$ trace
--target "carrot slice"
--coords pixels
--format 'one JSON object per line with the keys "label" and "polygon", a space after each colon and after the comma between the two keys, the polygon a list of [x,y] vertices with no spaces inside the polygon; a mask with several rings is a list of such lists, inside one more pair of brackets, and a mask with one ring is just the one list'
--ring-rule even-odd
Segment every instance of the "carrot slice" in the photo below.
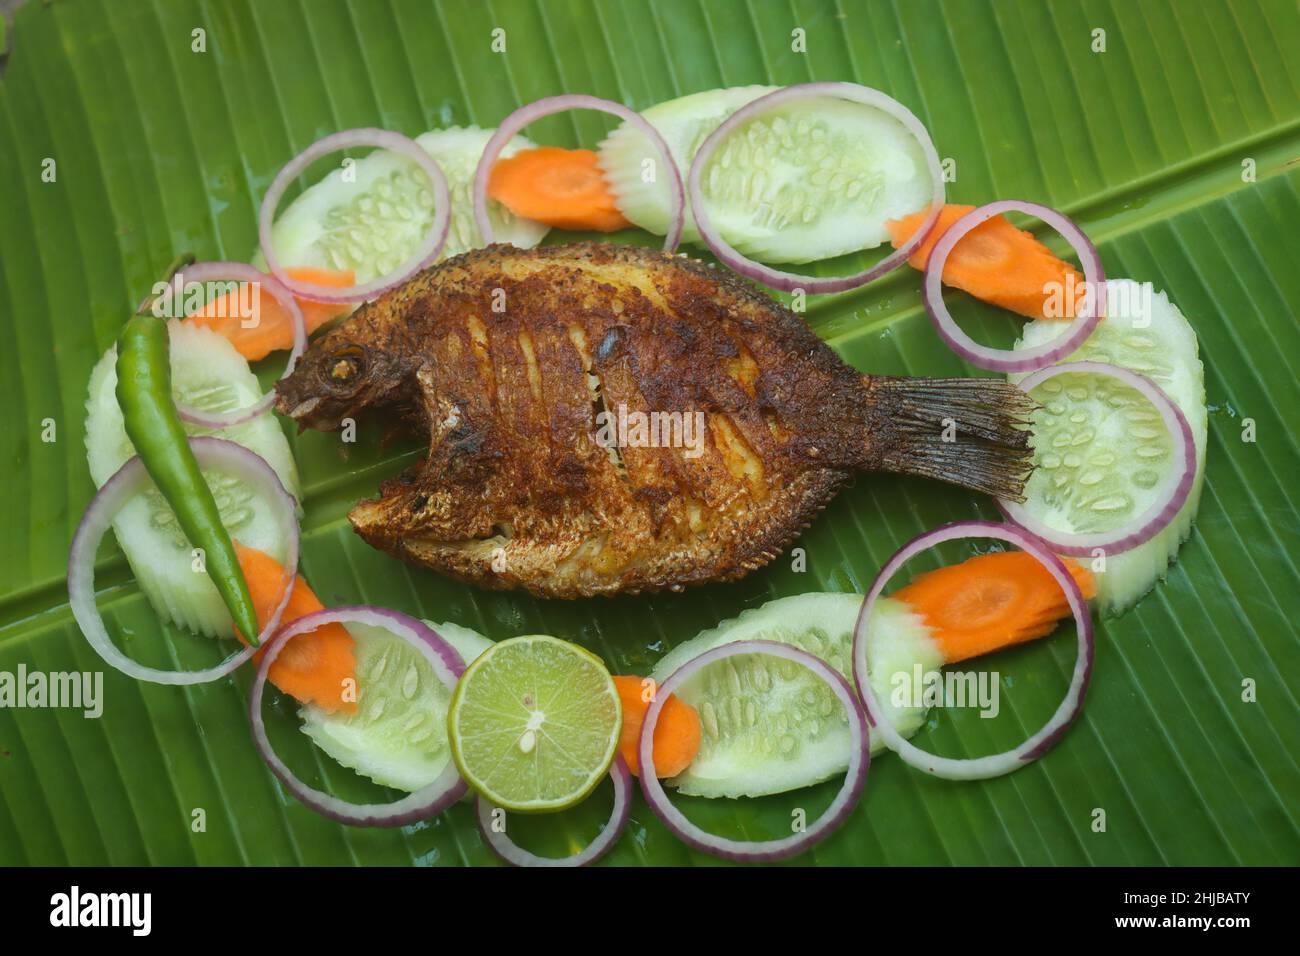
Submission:
{"label": "carrot slice", "polygon": [[[356,688],[354,639],[341,624],[329,624],[294,638],[283,649],[270,667],[268,678],[276,687],[300,701],[314,703],[328,712],[343,711],[351,713],[356,710],[355,694],[344,694],[345,688]],[[237,540],[234,544],[256,610],[259,626],[264,626],[283,594],[284,568],[275,559],[261,551],[243,546]],[[302,577],[298,576],[282,618],[282,625],[324,608]],[[254,661],[260,661],[264,647],[254,655]],[[244,637],[236,628],[236,636],[246,644]]]}
{"label": "carrot slice", "polygon": [[[1074,319],[1076,306],[1084,291],[1084,277],[1070,265],[1057,257],[1030,233],[1016,228],[1002,215],[988,220],[967,233],[953,248],[944,265],[942,280],[945,285],[960,289],[982,300],[1030,318]],[[948,228],[976,207],[950,204],[943,207],[936,225],[908,261],[916,270],[924,270],[933,247]],[[923,211],[888,223],[893,248],[898,248],[920,228],[925,216]]]}
{"label": "carrot slice", "polygon": [[[187,317],[184,321],[192,325],[209,328],[227,338],[246,359],[255,362],[273,351],[292,348],[293,326],[288,312],[269,294],[260,296],[255,314],[256,323],[250,328],[244,327],[245,316],[238,300],[238,289],[207,303],[203,309]],[[312,267],[291,267],[286,271],[294,279],[343,289],[356,284],[353,270],[337,271]],[[350,305],[327,303],[295,297],[302,311],[308,334],[312,333],[324,323],[348,311]]]}
{"label": "carrot slice", "polygon": [[489,177],[488,195],[504,205],[515,215],[564,229],[610,232],[630,227],[631,223],[622,215],[598,165],[596,153],[590,150],[569,150],[549,146],[525,150],[495,162]]}
{"label": "carrot slice", "polygon": [[[1057,621],[1071,614],[1064,592],[1056,580],[1031,554],[1016,551],[992,553],[971,558],[961,563],[919,575],[891,596],[908,603],[933,631],[946,663],[953,663],[1050,634]],[[1073,560],[1062,559],[1088,600],[1096,594],[1096,582],[1091,572]]]}
{"label": "carrot slice", "polygon": [[[699,750],[702,737],[701,721],[694,707],[671,694],[665,703],[655,728],[653,747],[656,776],[661,778],[677,776],[687,768]],[[613,680],[620,697],[623,709],[623,723],[619,749],[632,773],[639,776],[638,748],[642,725],[651,701],[646,700],[646,686],[639,676],[614,676]]]}

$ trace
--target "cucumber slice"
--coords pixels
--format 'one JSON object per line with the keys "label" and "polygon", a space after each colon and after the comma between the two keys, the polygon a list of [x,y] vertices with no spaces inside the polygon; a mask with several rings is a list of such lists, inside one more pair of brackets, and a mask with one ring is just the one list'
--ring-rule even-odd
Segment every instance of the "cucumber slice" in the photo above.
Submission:
{"label": "cucumber slice", "polygon": [[[884,222],[921,210],[929,201],[931,189],[922,148],[900,123],[873,107],[828,97],[772,110],[737,130],[716,153],[703,173],[702,186],[713,220],[723,237],[745,255],[765,262],[804,263],[877,246],[890,238]],[[624,215],[637,225],[661,235],[666,233],[670,212],[667,176],[648,183],[643,178],[645,162],[658,156],[644,135],[624,123],[612,132],[599,146],[599,163]],[[750,86],[701,92],[653,106],[641,114],[665,137],[684,178],[703,139],[738,108],[778,87]],[[700,235],[688,210],[684,240],[699,243]]]}
{"label": "cucumber slice", "polygon": [[[310,703],[299,709],[303,731],[332,759],[386,787],[413,792],[435,781],[451,758],[445,722],[451,694],[434,675],[426,659],[408,643],[380,629],[349,624],[348,629],[355,639],[358,682],[358,708],[353,714],[329,713]],[[477,632],[452,623],[434,624],[427,622],[459,652],[467,665],[494,643]]]}
{"label": "cucumber slice", "polygon": [[[761,796],[806,787],[843,773],[848,766],[849,734],[841,705],[818,679],[796,665],[756,654],[722,661],[703,669],[676,693],[699,710],[704,729],[700,751],[688,769],[670,782],[683,793],[707,797]],[[714,647],[739,640],[770,639],[798,647],[827,661],[852,682],[851,641],[863,597],[857,594],[813,593],[773,600],[710,629],[672,650],[659,662],[651,676],[660,683],[685,662]],[[911,676],[916,663],[926,672],[942,667],[942,657],[927,628],[903,602],[885,598],[878,601],[871,624],[875,630],[870,663],[873,685],[899,732],[909,737],[924,723],[926,708],[893,708],[891,676],[901,671]],[[873,754],[884,746],[873,738]]]}
{"label": "cucumber slice", "polygon": [[[433,221],[433,202],[426,175],[411,161],[387,151],[376,151],[351,165],[347,183],[341,166],[302,193],[279,214],[272,231],[272,242],[281,264],[353,270],[359,284],[387,274],[404,262],[414,251]],[[471,191],[476,165],[494,130],[455,127],[424,133],[415,141],[442,166],[452,197],[452,218],[443,260],[482,245],[473,214]],[[530,249],[542,240],[549,226],[516,217],[500,204],[489,199],[489,213],[499,241]],[[504,157],[536,145],[524,136],[516,136],[501,153]],[[253,260],[261,269],[266,265],[259,251]]]}
{"label": "cucumber slice", "polygon": [[[1037,468],[1026,489],[1028,509],[1048,526],[1072,533],[1100,532],[1118,526],[1149,507],[1172,460],[1173,444],[1156,411],[1135,391],[1100,375],[1069,375],[1043,382],[1032,394],[1044,405],[1033,416]],[[1110,315],[1067,361],[1094,360],[1125,366],[1154,380],[1187,417],[1197,446],[1197,474],[1190,496],[1176,517],[1160,534],[1139,547],[1106,558],[1105,571],[1098,574],[1097,610],[1106,615],[1118,615],[1132,606],[1163,578],[1191,530],[1201,496],[1206,451],[1207,413],[1203,371],[1195,331],[1167,295],[1128,279],[1111,279],[1106,281]],[[1037,320],[1027,324],[1016,349],[1034,347],[1060,334],[1060,320]]]}
{"label": "cucumber slice", "polygon": [[[142,589],[158,615],[202,635],[225,638],[232,636],[232,619],[209,576],[193,571],[191,547],[177,523],[173,512],[157,490],[153,488],[125,506],[114,523],[115,534]],[[173,391],[178,400],[208,412],[233,410],[256,401],[264,391],[245,360],[225,338],[210,330],[172,322],[169,326]],[[88,391],[85,441],[90,474],[99,487],[136,451],[125,432],[116,395],[116,349],[111,347],[93,369]],[[273,507],[233,476],[217,471],[205,471],[228,531],[242,543],[284,560],[284,547]],[[232,428],[215,431],[185,424],[188,435],[215,435],[234,441],[264,457],[295,499],[299,493],[297,469],[285,436],[274,416],[269,414]]]}

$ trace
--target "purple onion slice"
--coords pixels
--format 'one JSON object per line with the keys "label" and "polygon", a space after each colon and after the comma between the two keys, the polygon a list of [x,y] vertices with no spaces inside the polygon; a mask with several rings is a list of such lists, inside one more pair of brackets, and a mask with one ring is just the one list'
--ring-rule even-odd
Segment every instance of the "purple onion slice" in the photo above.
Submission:
{"label": "purple onion slice", "polygon": [[[215,681],[230,674],[253,656],[257,647],[247,646],[213,667],[197,671],[165,671],[142,665],[128,658],[112,642],[95,601],[94,564],[97,547],[123,505],[152,484],[140,457],[132,457],[101,487],[88,506],[73,539],[68,562],[68,584],[72,614],[92,647],[112,666],[137,680],[168,685],[193,685]],[[277,608],[258,636],[259,646],[275,633],[290,598],[298,567],[299,533],[294,502],[274,471],[259,455],[236,443],[213,437],[198,437],[188,439],[200,466],[231,471],[270,501],[280,516],[282,533],[286,542],[285,586]]]}
{"label": "purple onion slice", "polygon": [[[1004,372],[1029,372],[1045,367],[1073,353],[1090,335],[1105,314],[1106,302],[1105,275],[1099,255],[1090,240],[1072,220],[1050,207],[1017,200],[1002,200],[979,207],[960,218],[942,234],[931,251],[924,274],[923,292],[926,309],[940,337],[960,357],[981,368]],[[975,342],[955,322],[943,301],[941,278],[944,264],[957,242],[973,229],[992,218],[1010,211],[1020,211],[1034,216],[1056,229],[1067,241],[1079,257],[1085,276],[1084,304],[1063,332],[1048,342],[1033,348],[1017,351],[992,348]]]}
{"label": "purple onion slice", "polygon": [[[788,86],[757,98],[739,109],[719,125],[703,142],[693,158],[688,176],[688,193],[699,234],[717,258],[738,273],[782,291],[802,290],[810,294],[834,293],[862,286],[900,266],[918,249],[937,222],[945,200],[945,188],[940,160],[927,129],[910,110],[881,91],[852,83],[827,81]],[[900,247],[878,263],[855,275],[840,277],[813,277],[784,272],[749,259],[728,243],[712,223],[703,195],[702,184],[703,169],[713,154],[733,131],[771,108],[818,97],[835,97],[860,103],[878,109],[900,122],[922,147],[932,185],[932,197],[926,218],[914,234]]]}
{"label": "purple onion slice", "polygon": [[[303,313],[292,293],[277,279],[245,263],[214,261],[194,264],[180,270],[172,277],[168,292],[154,300],[156,308],[169,308],[173,318],[183,318],[184,289],[187,284],[226,281],[235,281],[252,285],[260,298],[261,291],[267,291],[290,315],[293,325],[293,344],[282,379],[290,376],[307,345],[307,332]],[[273,388],[250,406],[223,413],[210,413],[176,402],[177,413],[184,421],[211,429],[221,429],[245,423],[269,411],[275,403],[275,393]]]}
{"label": "purple onion slice", "polygon": [[[731,643],[709,650],[685,663],[659,686],[644,719],[639,740],[640,783],[643,795],[655,814],[674,835],[695,849],[728,860],[739,862],[768,862],[785,859],[805,851],[823,840],[847,820],[864,790],[870,762],[867,722],[861,705],[843,676],[823,660],[792,646],[768,640],[745,640]],[[826,684],[844,705],[850,729],[850,756],[844,784],[821,817],[794,835],[770,841],[735,841],[711,834],[694,824],[672,804],[656,775],[653,760],[653,734],[665,702],[684,682],[709,665],[730,657],[746,654],[764,654],[789,660],[806,668]]]}
{"label": "purple onion slice", "polygon": [[[868,593],[857,620],[853,646],[854,680],[864,703],[868,720],[887,746],[912,766],[943,779],[964,780],[985,779],[1007,774],[1037,759],[1055,745],[1080,713],[1092,671],[1095,648],[1094,630],[1084,595],[1063,562],[1034,537],[1015,526],[987,521],[962,521],[942,526],[910,540],[885,563]],[[884,713],[870,681],[867,663],[868,622],[876,602],[889,582],[907,560],[941,542],[970,538],[992,538],[1014,544],[1037,559],[1062,587],[1078,627],[1078,655],[1069,688],[1061,704],[1044,726],[1015,748],[998,754],[968,759],[941,757],[921,750],[900,735]]]}
{"label": "purple onion slice", "polygon": [[1197,474],[1197,451],[1190,425],[1181,409],[1151,380],[1129,369],[1112,364],[1092,361],[1079,361],[1050,366],[1032,373],[1018,383],[1027,393],[1042,382],[1062,374],[1083,373],[1109,376],[1136,390],[1156,408],[1178,450],[1179,469],[1167,473],[1156,500],[1141,514],[1111,531],[1078,534],[1057,530],[1032,515],[1023,504],[1009,500],[998,500],[997,505],[1008,519],[1043,541],[1058,553],[1079,557],[1092,555],[1096,552],[1115,554],[1137,547],[1160,533],[1174,520],[1189,496]]}
{"label": "purple onion slice", "polygon": [[[269,271],[295,294],[311,300],[330,303],[356,303],[377,297],[435,262],[446,244],[451,219],[451,201],[446,177],[437,162],[413,140],[399,133],[375,128],[355,128],[328,135],[318,140],[283,167],[268,188],[259,211],[259,243]],[[279,203],[290,184],[313,162],[334,152],[360,146],[369,146],[397,153],[414,161],[428,175],[432,188],[435,213],[429,232],[412,256],[390,274],[344,290],[296,279],[288,274],[285,266],[278,261],[272,245],[272,226]]]}
{"label": "purple onion slice", "polygon": [[473,184],[474,215],[483,244],[494,243],[494,233],[488,213],[487,190],[491,171],[502,151],[515,135],[535,120],[557,113],[577,109],[588,109],[612,114],[626,121],[647,137],[655,148],[670,176],[672,214],[664,245],[665,252],[674,252],[679,244],[685,219],[685,198],[681,175],[669,147],[658,130],[638,113],[617,102],[585,94],[568,94],[542,98],[515,110],[504,119],[486,145],[477,167]]}
{"label": "purple onion slice", "polygon": [[480,830],[485,840],[497,855],[506,862],[522,867],[576,867],[588,865],[601,858],[613,847],[624,831],[630,818],[632,789],[631,774],[622,756],[616,755],[610,770],[614,785],[614,803],[610,818],[595,839],[578,853],[562,858],[541,857],[521,848],[511,840],[505,832],[496,828],[493,816],[498,809],[480,794],[476,801],[476,812]]}
{"label": "purple onion slice", "polygon": [[413,645],[429,662],[436,677],[452,692],[465,667],[460,655],[427,624],[399,612],[371,606],[345,606],[315,612],[293,620],[273,637],[260,662],[250,695],[249,710],[253,737],[257,749],[274,774],[294,797],[324,816],[342,823],[357,826],[389,827],[402,826],[443,812],[466,793],[467,787],[450,758],[445,769],[435,781],[417,791],[390,803],[372,804],[354,804],[313,788],[299,779],[275,752],[268,737],[262,714],[262,703],[270,667],[290,640],[327,624],[357,624],[379,627]]}

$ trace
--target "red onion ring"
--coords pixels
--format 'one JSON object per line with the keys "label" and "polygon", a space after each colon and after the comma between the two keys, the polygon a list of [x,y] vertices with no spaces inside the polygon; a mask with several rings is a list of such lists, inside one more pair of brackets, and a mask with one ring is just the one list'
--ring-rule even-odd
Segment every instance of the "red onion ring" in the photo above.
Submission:
{"label": "red onion ring", "polygon": [[[859,287],[895,269],[909,258],[923,242],[938,220],[946,195],[941,164],[930,135],[918,118],[903,105],[879,90],[848,82],[813,82],[786,87],[760,97],[743,106],[724,121],[704,140],[692,161],[688,177],[688,192],[694,217],[701,237],[717,258],[738,273],[782,291],[801,289],[810,294],[834,293]],[[842,277],[811,277],[780,271],[747,258],[727,242],[713,225],[703,198],[701,183],[703,169],[708,160],[725,139],[740,126],[772,107],[821,96],[829,96],[861,103],[884,112],[900,122],[923,148],[932,182],[932,200],[926,219],[912,237],[882,261],[855,275]]]}
{"label": "red onion ring", "polygon": [[[197,671],[164,671],[142,665],[125,656],[112,642],[96,605],[94,587],[94,564],[97,547],[121,508],[151,482],[139,456],[130,459],[100,488],[88,506],[73,539],[68,562],[68,585],[72,614],[92,647],[113,667],[138,680],[167,685],[193,685],[215,681],[233,672],[256,653],[256,646],[246,646],[217,666]],[[267,497],[282,515],[282,531],[286,541],[285,586],[276,610],[257,638],[260,645],[275,633],[291,595],[298,564],[299,535],[294,502],[271,467],[257,454],[233,442],[213,437],[195,437],[188,440],[200,465],[230,470]]]}
{"label": "red onion ring", "polygon": [[[307,331],[301,308],[291,293],[281,282],[245,263],[216,261],[193,264],[176,273],[170,282],[168,291],[154,301],[155,315],[170,299],[173,318],[183,318],[183,295],[186,284],[230,280],[251,284],[259,290],[265,289],[288,311],[293,323],[293,344],[282,380],[291,374],[307,345]],[[269,411],[275,403],[275,393],[273,388],[252,405],[226,413],[210,413],[176,402],[177,414],[185,421],[207,428],[220,429],[245,423]]]}
{"label": "red onion ring", "polygon": [[[849,817],[864,789],[870,762],[867,722],[861,705],[847,682],[835,669],[820,659],[792,646],[768,640],[746,640],[726,644],[705,652],[682,665],[660,685],[644,718],[639,743],[640,783],[643,795],[653,811],[670,831],[693,848],[723,859],[740,862],[769,862],[785,859],[805,851],[825,839]],[[825,812],[801,833],[770,841],[735,841],[711,834],[694,824],[671,803],[655,772],[653,760],[653,734],[663,706],[673,692],[702,668],[725,658],[750,653],[764,654],[783,658],[804,666],[822,680],[843,703],[848,714],[851,737],[850,759],[844,783]]]}
{"label": "red onion ring", "polygon": [[494,232],[488,215],[487,190],[491,170],[505,146],[520,130],[540,118],[574,109],[588,109],[612,114],[624,120],[646,136],[659,154],[671,176],[671,199],[673,211],[663,249],[670,253],[675,251],[680,241],[685,219],[685,198],[681,175],[668,145],[658,130],[638,113],[617,102],[585,94],[568,94],[542,98],[514,111],[503,120],[485,147],[477,167],[473,184],[474,215],[483,244],[494,243]]}
{"label": "red onion ring", "polygon": [[[979,207],[959,219],[942,234],[931,251],[924,274],[923,292],[926,309],[939,336],[960,357],[981,368],[1004,372],[1029,372],[1045,367],[1071,354],[1087,339],[1105,314],[1106,302],[1105,275],[1099,255],[1090,240],[1072,220],[1050,207],[1017,200],[1002,200]],[[976,343],[955,322],[942,299],[942,270],[952,249],[970,231],[995,216],[1009,211],[1019,211],[1032,215],[1053,227],[1068,242],[1080,259],[1085,278],[1085,295],[1083,308],[1061,334],[1040,346],[1019,351],[996,349]]]}
{"label": "red onion ring", "polygon": [[[258,225],[259,243],[269,271],[296,295],[316,301],[331,303],[355,303],[376,297],[434,263],[444,247],[449,232],[451,207],[447,181],[438,163],[413,140],[399,133],[375,128],[357,128],[330,134],[316,141],[282,168],[270,185],[260,207]],[[413,255],[392,273],[345,290],[294,279],[276,257],[272,245],[272,224],[280,201],[288,187],[312,162],[331,153],[359,146],[370,146],[400,154],[416,162],[428,176],[433,187],[435,215],[429,233]]]}
{"label": "red onion ring", "polygon": [[1036,371],[1018,383],[1027,393],[1042,382],[1061,374],[1074,372],[1107,375],[1137,390],[1158,410],[1169,433],[1182,449],[1182,469],[1166,478],[1160,495],[1141,515],[1111,531],[1086,534],[1066,533],[1053,528],[1031,515],[1021,503],[998,499],[998,506],[1008,519],[1049,545],[1058,553],[1073,556],[1089,556],[1099,549],[1104,553],[1119,553],[1139,546],[1158,534],[1173,521],[1189,496],[1197,473],[1197,449],[1190,425],[1182,411],[1159,386],[1144,376],[1122,366],[1092,361],[1080,361],[1056,365]]}
{"label": "red onion ring", "polygon": [[353,804],[311,787],[298,778],[275,752],[270,742],[262,716],[262,702],[270,668],[284,647],[295,637],[327,624],[358,624],[379,627],[412,644],[431,664],[434,674],[449,690],[453,690],[465,666],[460,655],[427,624],[399,612],[368,606],[344,606],[315,612],[293,620],[272,638],[260,662],[250,695],[249,710],[253,737],[257,750],[278,779],[295,798],[328,818],[348,825],[386,827],[402,826],[441,813],[467,793],[467,787],[450,758],[446,769],[433,783],[398,800],[384,804]]}
{"label": "red onion ring", "polygon": [[631,774],[622,756],[616,754],[610,773],[614,783],[614,804],[610,819],[594,840],[578,853],[562,858],[541,857],[522,849],[503,832],[495,832],[491,816],[496,808],[480,794],[476,801],[476,811],[480,830],[485,840],[495,853],[506,862],[519,867],[579,867],[595,862],[607,853],[621,836],[630,818],[632,789]]}
{"label": "red onion ring", "polygon": [[[1009,773],[1042,756],[1056,744],[1079,714],[1090,679],[1095,651],[1094,631],[1084,595],[1061,560],[1028,533],[1012,525],[974,520],[951,523],[920,535],[908,542],[886,562],[872,584],[856,622],[853,649],[853,666],[856,685],[864,703],[868,720],[887,746],[912,766],[943,779],[964,780],[985,779]],[[1069,688],[1061,704],[1043,727],[1014,749],[984,757],[964,759],[942,757],[925,752],[902,737],[885,715],[870,683],[867,661],[868,619],[885,586],[907,560],[941,542],[972,537],[999,539],[1015,545],[1036,558],[1062,587],[1078,627],[1078,655]]]}

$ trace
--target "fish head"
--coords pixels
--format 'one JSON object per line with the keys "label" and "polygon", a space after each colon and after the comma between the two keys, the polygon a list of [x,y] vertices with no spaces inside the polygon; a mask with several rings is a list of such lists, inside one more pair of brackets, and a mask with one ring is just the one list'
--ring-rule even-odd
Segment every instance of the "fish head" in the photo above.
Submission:
{"label": "fish head", "polygon": [[387,402],[405,378],[403,364],[399,356],[373,344],[368,337],[355,336],[346,324],[316,341],[302,357],[292,372],[276,384],[276,410],[296,421],[301,429],[310,428],[328,431],[339,428],[344,418],[353,417],[367,408]]}

